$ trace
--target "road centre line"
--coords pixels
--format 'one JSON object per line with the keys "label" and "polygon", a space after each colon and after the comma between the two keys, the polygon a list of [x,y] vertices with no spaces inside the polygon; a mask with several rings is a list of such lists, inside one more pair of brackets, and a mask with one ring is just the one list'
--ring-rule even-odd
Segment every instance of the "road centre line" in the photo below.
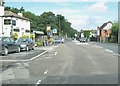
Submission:
{"label": "road centre line", "polygon": [[43,73],[46,74],[48,73],[48,70],[47,70]]}
{"label": "road centre line", "polygon": [[42,80],[38,80],[35,86],[38,86],[40,84],[42,83],[40,82],[46,78],[45,76]]}
{"label": "road centre line", "polygon": [[57,55],[57,52],[55,52],[55,55]]}
{"label": "road centre line", "polygon": [[38,80],[35,86],[37,86],[42,83],[40,82],[43,80]]}

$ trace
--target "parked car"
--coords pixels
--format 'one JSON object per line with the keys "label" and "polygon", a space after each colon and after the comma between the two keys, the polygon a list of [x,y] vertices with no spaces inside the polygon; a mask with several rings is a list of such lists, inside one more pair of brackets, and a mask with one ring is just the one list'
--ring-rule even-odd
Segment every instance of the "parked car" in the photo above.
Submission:
{"label": "parked car", "polygon": [[78,40],[81,42],[87,42],[87,38],[83,37]]}
{"label": "parked car", "polygon": [[54,43],[64,43],[64,38],[56,38],[54,41]]}
{"label": "parked car", "polygon": [[20,46],[20,50],[24,50],[29,51],[30,50],[34,50],[35,46],[35,42],[30,38],[20,38],[17,40],[17,44]]}
{"label": "parked car", "polygon": [[0,53],[4,55],[6,55],[10,52],[20,52],[20,46],[17,44],[16,43],[12,38],[8,37],[0,37]]}

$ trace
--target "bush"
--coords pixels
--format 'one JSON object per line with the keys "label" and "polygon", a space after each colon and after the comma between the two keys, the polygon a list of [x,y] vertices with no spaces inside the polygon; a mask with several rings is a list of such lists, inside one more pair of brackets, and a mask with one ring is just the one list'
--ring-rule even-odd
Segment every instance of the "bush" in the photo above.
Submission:
{"label": "bush", "polygon": [[19,38],[29,38],[29,36],[28,35],[24,35]]}
{"label": "bush", "polygon": [[30,38],[34,39],[35,37],[35,35],[34,34],[30,34]]}
{"label": "bush", "polygon": [[14,40],[17,40],[18,38],[18,34],[16,33],[14,33],[12,37],[13,37]]}
{"label": "bush", "polygon": [[39,41],[35,43],[36,47],[37,45],[38,47],[43,45],[43,41]]}

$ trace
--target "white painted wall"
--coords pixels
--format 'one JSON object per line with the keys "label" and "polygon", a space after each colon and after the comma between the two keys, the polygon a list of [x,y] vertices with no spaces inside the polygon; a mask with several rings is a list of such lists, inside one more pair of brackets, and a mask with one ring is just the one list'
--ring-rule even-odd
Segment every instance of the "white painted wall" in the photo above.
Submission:
{"label": "white painted wall", "polygon": [[2,36],[2,17],[0,17],[0,36]]}
{"label": "white painted wall", "polygon": [[113,24],[109,23],[102,29],[106,30],[111,29],[112,25]]}
{"label": "white painted wall", "polygon": [[0,6],[0,36],[2,36],[2,25],[3,21],[2,23],[2,17],[4,14],[4,7],[2,6]]}
{"label": "white painted wall", "polygon": [[[23,35],[29,35],[30,37],[30,33],[26,33],[25,30],[30,30],[30,21],[25,20],[13,17],[12,19],[10,18],[12,17],[5,17],[2,19],[8,19],[15,20],[16,20],[16,26],[13,26],[13,29],[17,29],[17,28],[21,31],[19,32],[15,32],[18,34],[18,38],[22,36]],[[13,25],[3,25],[3,28],[4,36],[6,36],[10,37],[10,33],[12,28],[10,27]],[[3,21],[4,21],[5,20],[3,20]]]}
{"label": "white painted wall", "polygon": [[2,6],[0,6],[0,16],[3,16],[4,14],[4,7]]}

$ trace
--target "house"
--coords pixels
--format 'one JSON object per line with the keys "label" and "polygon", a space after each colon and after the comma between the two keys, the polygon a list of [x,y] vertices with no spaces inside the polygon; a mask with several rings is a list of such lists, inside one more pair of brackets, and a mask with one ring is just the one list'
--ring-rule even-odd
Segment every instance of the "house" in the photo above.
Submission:
{"label": "house", "polygon": [[100,38],[101,43],[103,40],[105,43],[106,39],[107,41],[110,36],[111,32],[111,28],[113,24],[111,21],[109,21],[105,23],[99,27],[98,27]]}
{"label": "house", "polygon": [[6,36],[10,37],[14,35],[16,33],[18,36],[18,38],[24,35],[26,35],[30,37],[30,20],[22,16],[24,15],[21,13],[16,14],[10,11],[4,11],[4,7],[2,6],[0,6],[0,29],[1,27],[0,32],[0,36]]}
{"label": "house", "polygon": [[97,37],[97,30],[95,29],[96,30],[91,30],[90,35],[90,37]]}

